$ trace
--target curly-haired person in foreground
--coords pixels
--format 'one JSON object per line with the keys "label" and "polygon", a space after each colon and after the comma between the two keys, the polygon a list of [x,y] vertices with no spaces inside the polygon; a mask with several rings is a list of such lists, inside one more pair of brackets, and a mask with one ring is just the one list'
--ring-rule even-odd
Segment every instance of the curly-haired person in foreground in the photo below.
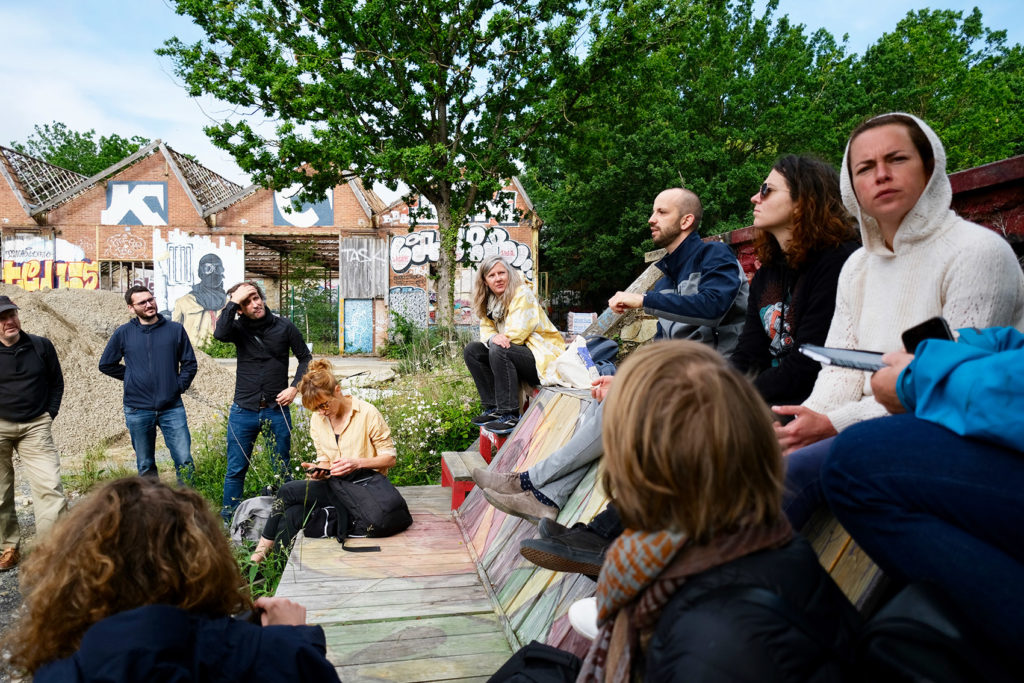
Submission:
{"label": "curly-haired person in foreground", "polygon": [[[25,562],[21,577],[26,610],[5,644],[13,668],[33,674],[35,683],[95,680],[141,681],[162,680],[330,681],[339,679],[325,656],[325,638],[320,626],[305,626],[305,607],[284,599],[262,598],[252,603],[220,525],[204,498],[190,489],[173,489],[153,479],[134,477],[108,482],[79,503]],[[263,626],[231,617],[255,607]]]}

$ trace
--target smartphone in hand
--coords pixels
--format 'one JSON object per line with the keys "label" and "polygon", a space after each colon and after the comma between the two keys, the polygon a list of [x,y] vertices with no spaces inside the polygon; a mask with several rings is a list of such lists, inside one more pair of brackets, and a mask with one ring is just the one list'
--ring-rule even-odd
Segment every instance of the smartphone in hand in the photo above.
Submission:
{"label": "smartphone in hand", "polygon": [[318,466],[312,463],[303,463],[303,467],[305,468],[307,474],[318,476],[330,476],[330,469]]}
{"label": "smartphone in hand", "polygon": [[945,318],[938,316],[910,328],[903,332],[902,339],[904,347],[908,353],[915,354],[919,344],[926,339],[934,339],[953,340],[953,334]]}

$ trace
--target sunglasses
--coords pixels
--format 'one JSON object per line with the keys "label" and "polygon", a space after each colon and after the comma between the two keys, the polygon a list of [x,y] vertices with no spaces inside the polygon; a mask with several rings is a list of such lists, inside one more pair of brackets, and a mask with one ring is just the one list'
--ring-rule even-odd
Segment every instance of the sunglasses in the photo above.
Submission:
{"label": "sunglasses", "polygon": [[762,199],[766,198],[775,189],[768,186],[766,182],[760,186],[759,193]]}

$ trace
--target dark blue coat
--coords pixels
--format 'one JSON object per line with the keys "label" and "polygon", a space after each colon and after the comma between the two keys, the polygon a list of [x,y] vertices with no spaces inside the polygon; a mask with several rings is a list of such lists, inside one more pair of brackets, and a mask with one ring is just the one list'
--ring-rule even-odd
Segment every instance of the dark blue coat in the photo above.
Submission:
{"label": "dark blue coat", "polygon": [[144,682],[225,681],[270,682],[339,681],[335,669],[326,658],[325,636],[320,626],[260,626],[226,617],[208,618],[166,605],[149,605],[111,616],[93,625],[84,636],[79,650],[70,657],[44,665],[34,674],[35,683],[70,683],[92,681]]}
{"label": "dark blue coat", "polygon": [[99,362],[99,371],[124,382],[124,406],[146,410],[160,410],[174,405],[191,384],[197,372],[197,362],[187,334],[181,325],[158,315],[158,321],[151,325],[141,325],[137,318],[117,328],[108,342]]}
{"label": "dark blue coat", "polygon": [[734,350],[744,323],[748,292],[748,282],[740,264],[731,249],[722,242],[704,242],[697,232],[693,232],[674,250],[655,265],[665,274],[644,297],[643,306],[646,313],[659,317],[657,338],[688,339],[707,344],[727,356]]}

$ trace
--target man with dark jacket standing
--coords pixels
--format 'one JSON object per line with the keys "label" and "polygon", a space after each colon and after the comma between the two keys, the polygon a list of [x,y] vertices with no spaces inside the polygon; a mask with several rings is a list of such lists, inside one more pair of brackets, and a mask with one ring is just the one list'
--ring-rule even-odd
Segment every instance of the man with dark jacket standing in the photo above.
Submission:
{"label": "man with dark jacket standing", "polygon": [[57,416],[64,390],[64,380],[55,348],[49,339],[22,332],[17,307],[8,296],[0,296],[0,426],[0,571],[11,569],[19,563],[20,532],[14,502],[14,480],[13,451],[17,449],[32,490],[37,533],[37,538],[47,535],[59,516],[66,512],[66,502],[61,485],[59,456],[52,438],[52,421]]}
{"label": "man with dark jacket standing", "polygon": [[190,451],[191,439],[181,395],[191,384],[197,372],[197,363],[190,341],[182,325],[169,321],[158,313],[155,298],[146,287],[137,285],[128,289],[124,297],[130,309],[137,317],[116,329],[108,342],[99,362],[99,371],[124,382],[124,410],[126,423],[136,455],[139,476],[158,476],[155,458],[156,427],[159,426],[174,463],[179,483],[194,469]]}
{"label": "man with dark jacket standing", "polygon": [[[227,292],[229,299],[216,324],[214,336],[217,340],[235,344],[237,349],[236,386],[227,426],[227,470],[224,483],[222,517],[228,523],[243,496],[244,481],[250,464],[253,447],[264,423],[269,423],[275,442],[276,466],[283,480],[287,481],[291,438],[291,421],[289,407],[297,393],[297,385],[306,371],[312,356],[299,331],[291,322],[268,311],[262,290],[255,283],[243,282],[232,286]],[[289,348],[297,358],[298,364],[292,385],[288,384],[288,366]]]}

